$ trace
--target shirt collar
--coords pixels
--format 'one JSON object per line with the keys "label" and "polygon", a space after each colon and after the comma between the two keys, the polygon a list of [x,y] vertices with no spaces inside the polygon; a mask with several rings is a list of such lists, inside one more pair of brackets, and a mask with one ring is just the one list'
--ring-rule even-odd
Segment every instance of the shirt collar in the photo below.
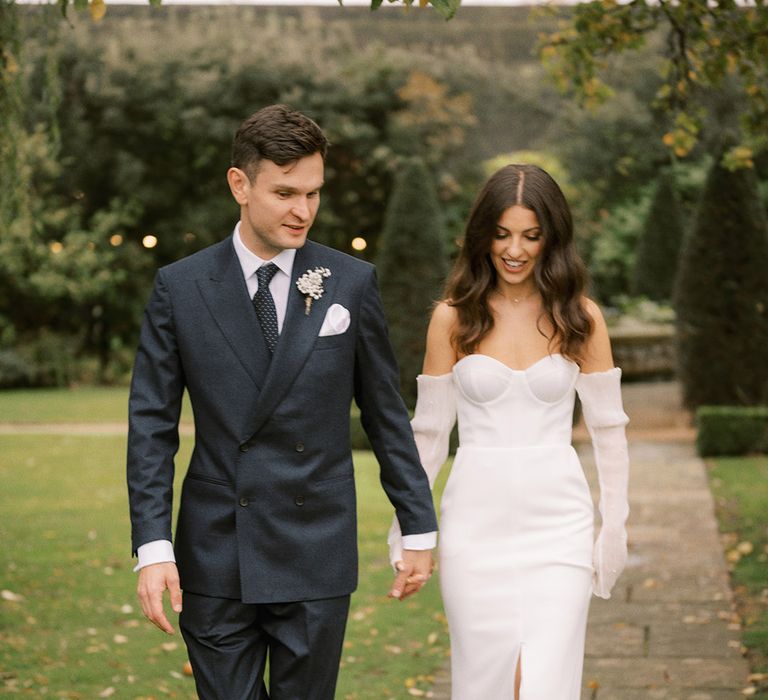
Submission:
{"label": "shirt collar", "polygon": [[282,251],[269,261],[262,259],[245,246],[240,235],[240,228],[241,222],[238,221],[233,234],[233,242],[234,248],[246,280],[255,274],[256,270],[264,264],[268,262],[272,262],[284,273],[290,278],[291,276],[296,253],[296,249],[286,249]]}

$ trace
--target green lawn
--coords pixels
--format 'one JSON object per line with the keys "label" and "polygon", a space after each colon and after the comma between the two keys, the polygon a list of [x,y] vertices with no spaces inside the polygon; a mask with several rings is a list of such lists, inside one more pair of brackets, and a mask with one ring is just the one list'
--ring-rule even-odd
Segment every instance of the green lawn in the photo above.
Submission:
{"label": "green lawn", "polygon": [[[0,585],[0,697],[96,698],[195,698],[192,680],[182,675],[185,653],[180,636],[166,637],[143,619],[135,599],[124,474],[125,438],[114,436],[4,435],[0,437]],[[435,579],[417,597],[401,603],[385,598],[392,575],[386,558],[385,533],[392,513],[379,485],[377,465],[369,453],[356,453],[356,465],[360,515],[361,584],[353,598],[337,698],[353,700],[409,697],[406,685],[427,688],[430,674],[445,663],[448,638]],[[71,421],[100,405],[101,417],[116,406],[117,390],[78,390],[76,402],[52,393],[59,409],[41,414],[41,408],[28,400],[29,391],[2,397],[4,410],[12,403],[18,420],[52,420],[59,410]],[[184,440],[178,463],[185,465],[191,447],[189,439]]]}
{"label": "green lawn", "polygon": [[0,422],[127,422],[128,387],[83,387],[71,389],[33,389],[0,391]]}
{"label": "green lawn", "polygon": [[719,524],[726,546],[726,555],[732,568],[732,579],[744,628],[743,641],[748,648],[752,671],[768,674],[768,456],[738,458],[722,458],[709,460],[711,485],[716,502]]}
{"label": "green lawn", "polygon": [[[79,387],[70,389],[42,389],[0,390],[0,422],[18,422],[67,423],[76,422],[99,423],[127,423],[129,391],[127,387]],[[191,420],[191,409],[185,396],[182,418]]]}

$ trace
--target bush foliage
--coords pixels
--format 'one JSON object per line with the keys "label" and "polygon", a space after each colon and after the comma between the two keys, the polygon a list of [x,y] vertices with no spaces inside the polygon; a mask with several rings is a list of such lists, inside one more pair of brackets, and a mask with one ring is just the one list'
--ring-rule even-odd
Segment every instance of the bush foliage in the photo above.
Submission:
{"label": "bush foliage", "polygon": [[716,162],[710,171],[701,199],[695,225],[685,238],[681,253],[674,301],[677,317],[679,374],[683,384],[685,402],[690,409],[703,405],[758,405],[768,400],[768,364],[765,360],[765,349],[768,345],[768,223],[759,194],[755,173],[747,168],[731,172]]}
{"label": "bush foliage", "polygon": [[679,252],[684,233],[682,214],[675,190],[674,179],[667,173],[663,173],[657,181],[653,198],[640,238],[635,261],[632,289],[634,294],[658,301],[667,301],[671,300],[678,263]]}
{"label": "bush foliage", "polygon": [[735,406],[700,406],[696,411],[697,438],[696,442],[698,451],[701,456],[731,456],[746,455],[758,452],[768,452],[768,406],[743,407]]}
{"label": "bush foliage", "polygon": [[391,340],[400,366],[401,393],[409,407],[414,408],[416,400],[416,376],[420,373],[430,309],[439,296],[449,266],[441,211],[430,173],[420,160],[408,160],[398,175],[386,213],[377,262],[381,280],[382,298],[388,317]]}

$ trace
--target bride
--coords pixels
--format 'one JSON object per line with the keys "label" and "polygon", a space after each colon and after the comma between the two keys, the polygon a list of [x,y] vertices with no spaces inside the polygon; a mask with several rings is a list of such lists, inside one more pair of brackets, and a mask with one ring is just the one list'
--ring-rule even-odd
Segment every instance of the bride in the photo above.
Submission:
{"label": "bride", "polygon": [[[447,456],[449,435],[457,416],[460,444],[441,503],[440,583],[451,635],[452,698],[456,700],[579,700],[587,615],[591,593],[607,599],[626,561],[626,537],[628,461],[620,389],[620,369],[614,368],[607,330],[599,307],[584,295],[585,270],[575,251],[571,214],[560,188],[546,172],[532,165],[509,165],[493,175],[482,189],[471,211],[460,254],[446,288],[446,299],[435,308],[429,327],[423,373],[418,378],[418,402],[412,424],[423,465],[432,483]],[[588,486],[571,440],[574,399],[578,391],[591,438],[599,474],[601,529],[595,542],[593,535],[594,510]],[[400,534],[395,522],[389,536],[393,565],[401,558]]]}

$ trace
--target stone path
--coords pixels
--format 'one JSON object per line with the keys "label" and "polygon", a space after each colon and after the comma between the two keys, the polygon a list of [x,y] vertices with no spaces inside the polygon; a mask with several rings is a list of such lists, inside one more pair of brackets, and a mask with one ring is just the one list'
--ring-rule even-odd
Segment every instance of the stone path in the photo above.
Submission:
{"label": "stone path", "polygon": [[[593,598],[588,627],[582,700],[733,700],[743,696],[740,691],[747,685],[748,667],[740,652],[740,629],[733,616],[731,593],[704,465],[695,454],[687,418],[678,411],[669,411],[679,404],[675,385],[658,386],[646,391],[629,386],[625,396],[626,408],[636,425],[630,433],[631,478],[630,485],[630,560],[610,602]],[[437,700],[450,699],[449,671],[445,668],[436,678],[431,697]],[[582,443],[578,448],[591,485],[595,486],[595,470],[589,445]],[[659,439],[652,439],[656,428],[660,428]]]}

